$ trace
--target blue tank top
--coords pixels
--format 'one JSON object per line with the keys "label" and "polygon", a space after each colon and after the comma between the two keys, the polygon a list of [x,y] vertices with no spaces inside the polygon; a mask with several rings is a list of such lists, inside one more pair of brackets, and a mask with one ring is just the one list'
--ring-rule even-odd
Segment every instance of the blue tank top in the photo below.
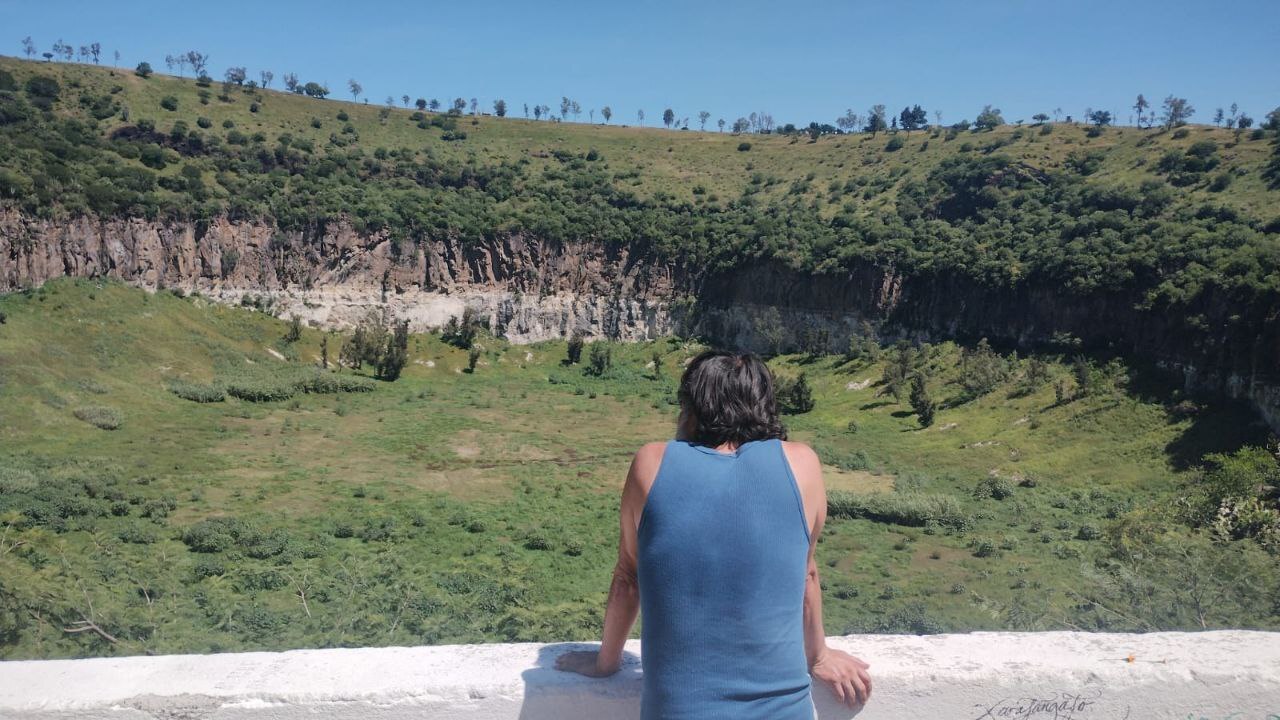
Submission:
{"label": "blue tank top", "polygon": [[813,712],[803,635],[803,603],[810,535],[798,487],[778,439],[745,443],[733,455],[681,441],[669,442],[643,510],[638,529],[638,576],[642,613],[643,719],[813,720]]}

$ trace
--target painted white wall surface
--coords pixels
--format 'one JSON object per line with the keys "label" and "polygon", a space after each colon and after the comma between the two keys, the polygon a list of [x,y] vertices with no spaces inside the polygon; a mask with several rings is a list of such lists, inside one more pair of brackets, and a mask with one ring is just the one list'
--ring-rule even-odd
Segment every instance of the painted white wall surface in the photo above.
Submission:
{"label": "painted white wall surface", "polygon": [[[80,720],[357,720],[565,720],[639,717],[640,643],[631,642],[624,670],[610,679],[594,680],[555,671],[555,656],[584,644],[521,644],[310,650],[282,652],[0,662],[0,718],[17,720],[61,718]],[[870,661],[874,684],[873,700],[855,716],[861,720],[1158,720],[1280,720],[1280,633],[1224,631],[1197,633],[1111,634],[1072,633],[982,633],[927,636],[852,636],[831,638],[828,643]],[[856,717],[821,689],[814,692],[819,717],[824,720]]]}

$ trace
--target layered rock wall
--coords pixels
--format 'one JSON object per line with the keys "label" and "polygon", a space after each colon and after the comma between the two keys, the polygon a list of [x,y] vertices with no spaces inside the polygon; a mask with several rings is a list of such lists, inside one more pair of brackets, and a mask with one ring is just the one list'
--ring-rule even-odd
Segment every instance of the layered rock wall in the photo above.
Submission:
{"label": "layered rock wall", "polygon": [[1245,303],[1233,297],[1204,293],[1195,306],[1175,310],[1146,306],[1140,291],[1071,292],[1056,284],[1027,281],[1014,286],[989,286],[960,274],[900,273],[893,268],[868,262],[827,274],[800,273],[775,262],[756,262],[716,273],[625,248],[584,241],[557,241],[502,232],[474,244],[451,239],[403,240],[386,233],[364,234],[341,222],[305,231],[283,231],[267,225],[217,219],[209,222],[166,224],[133,219],[53,221],[0,211],[0,292],[34,286],[56,277],[111,277],[148,288],[177,287],[231,303],[266,299],[277,316],[295,316],[321,327],[347,328],[372,311],[408,321],[415,332],[439,327],[468,308],[487,321],[492,332],[519,343],[578,335],[635,341],[694,331],[724,344],[758,350],[794,348],[803,333],[817,329],[831,351],[847,349],[850,337],[870,326],[882,341],[909,335],[928,340],[985,338],[1007,347],[1032,348],[1068,341],[1150,362],[1181,378],[1187,387],[1251,401],[1273,428],[1280,428],[1280,307]]}

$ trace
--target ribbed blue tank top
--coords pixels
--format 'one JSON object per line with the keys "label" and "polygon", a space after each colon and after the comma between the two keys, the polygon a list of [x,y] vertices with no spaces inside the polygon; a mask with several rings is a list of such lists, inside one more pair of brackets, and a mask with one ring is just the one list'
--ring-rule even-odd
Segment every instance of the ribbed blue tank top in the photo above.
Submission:
{"label": "ribbed blue tank top", "polygon": [[681,441],[669,442],[642,513],[638,530],[638,576],[642,612],[643,719],[813,720],[813,713],[803,636],[803,602],[810,535],[798,488],[778,439],[745,443],[733,455]]}

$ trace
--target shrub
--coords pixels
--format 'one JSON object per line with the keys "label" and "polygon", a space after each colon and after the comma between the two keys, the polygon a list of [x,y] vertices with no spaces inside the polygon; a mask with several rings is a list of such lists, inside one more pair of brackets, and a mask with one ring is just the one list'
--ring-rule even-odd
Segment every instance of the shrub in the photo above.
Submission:
{"label": "shrub", "polygon": [[524,542],[525,549],[536,550],[549,550],[551,546],[550,540],[544,535],[537,531],[532,531],[526,535]]}
{"label": "shrub", "polygon": [[589,355],[588,366],[584,369],[584,373],[599,377],[604,375],[612,366],[612,350],[605,342],[596,342],[592,343]]}
{"label": "shrub", "polygon": [[149,144],[141,148],[140,159],[143,165],[156,170],[162,170],[167,166],[163,148],[154,144]]}
{"label": "shrub", "polygon": [[196,579],[202,579],[210,577],[220,576],[226,574],[226,567],[221,561],[215,558],[202,558],[197,561],[192,570],[193,574]]}
{"label": "shrub", "polygon": [[952,495],[926,493],[886,494],[878,493],[866,494],[836,491],[830,491],[828,495],[828,514],[834,518],[863,519],[914,527],[919,527],[934,524],[958,530],[964,530],[971,526],[972,520],[963,510],[958,500]]}
{"label": "shrub", "polygon": [[987,477],[980,481],[975,488],[974,495],[975,499],[988,499],[1003,500],[1013,495],[1014,491],[1014,487],[1010,481],[1001,477]]}
{"label": "shrub", "polygon": [[229,395],[250,402],[265,402],[286,400],[292,397],[296,391],[293,385],[278,381],[245,379],[232,381],[227,384],[225,392]]}
{"label": "shrub", "polygon": [[182,541],[192,552],[203,553],[215,553],[222,552],[234,546],[241,522],[230,518],[212,518],[198,523],[185,529],[182,535]]}
{"label": "shrub", "polygon": [[295,383],[296,390],[310,394],[328,394],[362,392],[371,392],[376,384],[368,378],[351,375],[340,375],[335,373],[322,371],[314,371]]}
{"label": "shrub", "polygon": [[23,87],[31,104],[43,110],[48,110],[58,100],[61,88],[54,78],[40,75],[36,75],[28,79]]}
{"label": "shrub", "polygon": [[178,98],[175,96],[169,95],[161,98],[160,104],[163,109],[170,111],[176,111],[178,107]]}
{"label": "shrub", "polygon": [[395,525],[394,520],[386,518],[367,521],[358,534],[361,540],[365,542],[385,542],[392,539]]}
{"label": "shrub", "polygon": [[349,120],[349,116],[345,110],[341,110],[336,114],[336,119],[342,122],[346,122]]}
{"label": "shrub", "polygon": [[752,146],[750,142],[744,142],[740,142],[736,149],[740,152],[745,152],[750,151]]}
{"label": "shrub", "polygon": [[478,333],[481,322],[476,316],[474,310],[468,307],[464,309],[461,318],[452,315],[440,333],[442,341],[460,349],[470,349]]}
{"label": "shrub", "polygon": [[938,634],[948,630],[938,620],[930,615],[921,603],[911,603],[904,607],[897,608],[885,614],[878,615],[872,620],[864,621],[853,629],[859,632],[883,634],[913,634],[917,635]]}
{"label": "shrub", "polygon": [[110,407],[100,406],[88,406],[77,408],[74,412],[75,417],[98,428],[105,430],[116,430],[122,425],[123,417],[119,410]]}
{"label": "shrub", "polygon": [[566,350],[566,358],[565,363],[570,365],[579,363],[584,345],[584,338],[579,334],[575,333],[569,341]]}
{"label": "shrub", "polygon": [[202,116],[197,119],[197,124],[200,128],[205,129],[211,128],[212,124],[212,119]]}
{"label": "shrub", "polygon": [[1008,378],[1011,371],[1010,364],[1004,357],[993,351],[984,337],[973,350],[964,350],[962,354],[963,386],[969,398],[975,398],[989,393]]}
{"label": "shrub", "polygon": [[1079,527],[1076,534],[1076,538],[1080,540],[1090,541],[1099,539],[1101,536],[1101,532],[1096,526],[1089,524],[1084,524]]}
{"label": "shrub", "polygon": [[221,402],[225,400],[226,394],[222,388],[215,384],[201,384],[177,381],[170,383],[168,388],[170,392],[186,400],[199,403],[208,403]]}
{"label": "shrub", "polygon": [[153,70],[149,62],[143,61],[138,64],[135,69],[135,73],[136,75],[145,79],[151,77]]}
{"label": "shrub", "polygon": [[900,137],[895,135],[888,142],[885,147],[886,152],[895,152],[903,148],[905,144],[904,140]]}
{"label": "shrub", "polygon": [[806,374],[802,373],[796,378],[778,378],[775,384],[776,388],[775,392],[779,411],[785,414],[801,414],[809,412],[814,408],[815,404],[810,387],[807,382]]}
{"label": "shrub", "polygon": [[124,542],[134,544],[151,544],[156,542],[157,538],[155,534],[146,524],[135,522],[126,526],[117,532],[117,538]]}
{"label": "shrub", "polygon": [[864,451],[860,449],[852,452],[844,452],[832,449],[824,445],[815,444],[814,448],[823,463],[848,471],[865,471],[871,468],[870,460]]}
{"label": "shrub", "polygon": [[975,541],[973,545],[973,556],[981,558],[991,557],[997,554],[997,550],[995,544],[989,540],[983,539]]}

